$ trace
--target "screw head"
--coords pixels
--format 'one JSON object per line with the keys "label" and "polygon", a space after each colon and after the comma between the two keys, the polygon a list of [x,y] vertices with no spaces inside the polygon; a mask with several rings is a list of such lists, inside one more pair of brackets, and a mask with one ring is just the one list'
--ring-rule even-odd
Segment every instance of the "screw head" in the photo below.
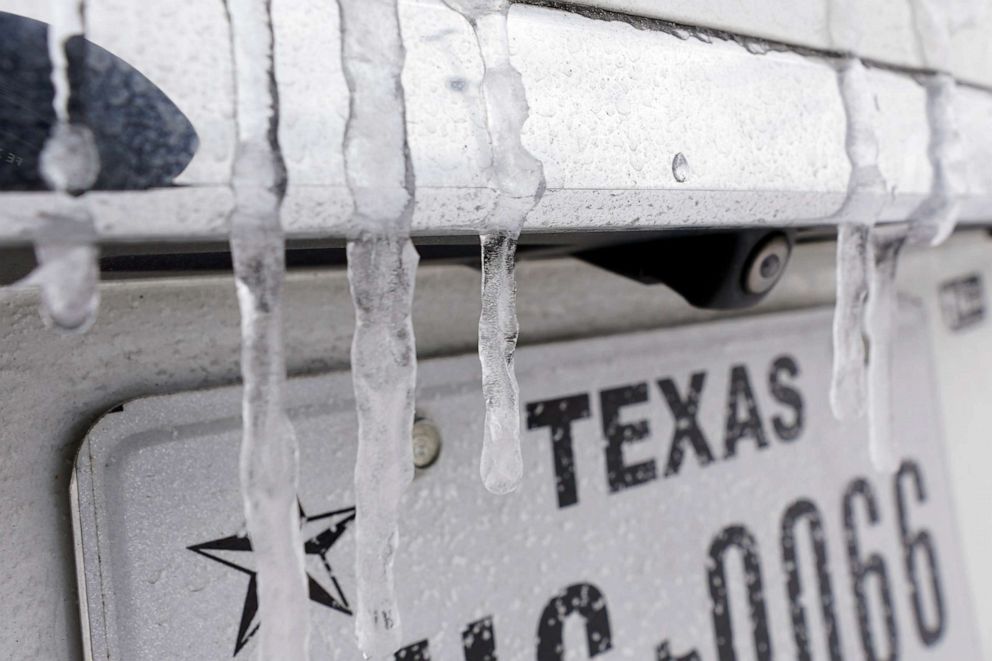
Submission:
{"label": "screw head", "polygon": [[439,429],[431,420],[419,416],[415,418],[412,430],[413,462],[416,468],[422,469],[427,468],[436,462],[440,454],[441,448],[441,437]]}
{"label": "screw head", "polygon": [[777,234],[767,240],[752,254],[745,273],[744,284],[748,294],[763,294],[768,292],[777,282],[783,273],[789,258],[791,250],[789,243],[783,235]]}

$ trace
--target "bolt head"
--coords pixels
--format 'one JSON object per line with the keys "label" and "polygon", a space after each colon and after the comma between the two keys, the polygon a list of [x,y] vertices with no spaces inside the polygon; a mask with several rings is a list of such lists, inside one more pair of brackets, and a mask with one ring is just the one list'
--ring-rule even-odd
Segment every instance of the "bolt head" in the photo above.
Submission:
{"label": "bolt head", "polygon": [[416,468],[424,469],[435,463],[440,454],[441,448],[441,438],[439,430],[433,422],[426,418],[417,418],[414,423],[412,433],[413,459]]}

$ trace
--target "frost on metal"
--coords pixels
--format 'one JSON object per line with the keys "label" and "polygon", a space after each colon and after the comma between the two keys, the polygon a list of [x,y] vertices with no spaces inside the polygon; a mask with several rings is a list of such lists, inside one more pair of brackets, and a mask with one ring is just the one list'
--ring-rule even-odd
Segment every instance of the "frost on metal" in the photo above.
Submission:
{"label": "frost on metal", "polygon": [[411,315],[417,256],[409,236],[416,187],[407,144],[405,102],[401,79],[405,55],[396,0],[338,0],[341,30],[342,64],[350,95],[350,110],[344,137],[344,157],[346,177],[353,204],[352,231],[358,237],[348,242],[348,276],[357,319],[352,347],[352,374],[358,417],[358,451],[355,469],[357,602],[355,627],[359,648],[366,658],[387,659],[402,645],[401,623],[394,589],[393,562],[398,543],[398,518],[402,497],[413,476],[412,433],[416,372],[416,354]]}
{"label": "frost on metal", "polygon": [[837,419],[861,418],[864,412],[866,380],[863,334],[865,308],[868,292],[866,260],[871,231],[884,205],[885,182],[878,166],[878,140],[870,118],[873,102],[864,66],[858,59],[848,57],[839,67],[838,82],[846,118],[845,148],[851,169],[845,201],[832,219],[838,226],[836,283],[837,293],[833,329],[834,362],[829,401]]}
{"label": "frost on metal", "polygon": [[[84,198],[78,197],[96,181],[100,167],[99,156],[93,134],[85,124],[73,121],[70,115],[70,98],[75,92],[70,84],[67,44],[69,39],[85,34],[85,0],[52,0],[53,18],[48,35],[54,93],[55,124],[40,156],[40,171],[46,183],[56,194],[51,207],[39,218],[34,237],[36,256],[39,266],[24,283],[41,285],[42,315],[46,322],[64,331],[83,332],[94,322],[99,302],[98,282],[99,278],[98,252],[93,244],[96,237],[93,220]],[[85,61],[86,47],[81,57]]]}
{"label": "frost on metal", "polygon": [[522,78],[511,62],[507,28],[508,0],[445,0],[446,4],[466,18],[473,28],[484,66],[481,88],[485,104],[487,131],[492,153],[490,180],[497,190],[497,201],[486,222],[486,230],[482,236],[482,308],[479,331],[479,353],[482,369],[486,417],[480,470],[486,489],[499,494],[513,491],[519,486],[523,470],[520,449],[518,390],[513,364],[513,356],[518,334],[515,304],[514,258],[517,239],[528,214],[541,199],[545,186],[543,166],[522,144],[522,130],[530,113]]}
{"label": "frost on metal", "polygon": [[281,298],[285,271],[284,239],[280,221],[280,209],[286,185],[286,174],[277,139],[278,101],[273,71],[273,36],[268,0],[228,0],[227,7],[231,28],[237,102],[237,148],[232,183],[236,204],[230,219],[231,245],[242,328],[241,362],[244,385],[242,408],[243,435],[240,462],[241,484],[247,530],[256,557],[260,622],[258,658],[265,660],[308,658],[308,598],[297,499],[298,447],[296,435],[284,409],[285,370]]}

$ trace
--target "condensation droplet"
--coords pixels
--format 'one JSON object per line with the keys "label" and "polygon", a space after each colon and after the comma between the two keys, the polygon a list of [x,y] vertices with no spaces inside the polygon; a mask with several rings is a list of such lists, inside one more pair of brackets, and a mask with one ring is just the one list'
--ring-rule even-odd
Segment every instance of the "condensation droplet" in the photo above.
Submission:
{"label": "condensation droplet", "polygon": [[674,178],[677,182],[682,183],[687,180],[689,173],[689,164],[684,154],[680,152],[675,155],[672,164],[672,170]]}

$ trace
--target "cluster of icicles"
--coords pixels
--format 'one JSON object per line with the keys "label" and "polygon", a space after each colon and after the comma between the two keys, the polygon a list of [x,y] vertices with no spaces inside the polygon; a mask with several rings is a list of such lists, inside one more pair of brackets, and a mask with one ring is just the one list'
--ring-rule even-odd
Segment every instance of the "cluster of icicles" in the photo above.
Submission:
{"label": "cluster of icicles", "polygon": [[[414,473],[410,435],[414,412],[416,357],[411,312],[417,255],[409,237],[416,189],[406,136],[405,106],[401,75],[405,56],[395,0],[340,0],[342,60],[351,100],[344,145],[347,182],[353,201],[347,270],[357,317],[351,359],[359,428],[355,484],[357,513],[357,584],[356,635],[366,658],[386,659],[401,645],[400,620],[393,588],[392,564],[398,543],[397,524],[402,496]],[[285,412],[281,298],[284,275],[284,241],[279,212],[288,181],[277,137],[279,103],[273,65],[274,49],[269,0],[228,0],[237,98],[237,150],[231,182],[236,204],[230,219],[231,244],[242,323],[243,435],[240,469],[247,529],[257,557],[260,619],[259,654],[262,659],[307,659],[309,650],[307,596],[297,502],[297,440]],[[871,94],[862,62],[851,57],[839,65],[839,84],[847,116],[847,153],[852,166],[847,199],[832,220],[839,225],[833,380],[829,399],[837,418],[856,418],[868,411],[872,459],[879,470],[893,470],[899,455],[891,433],[890,375],[895,304],[894,280],[899,252],[906,243],[938,244],[952,232],[958,214],[955,188],[958,141],[952,110],[954,80],[944,74],[933,76],[927,86],[931,139],[929,153],[934,175],[931,192],[902,230],[876,226],[888,192],[878,165],[878,146],[869,117]],[[471,23],[485,67],[482,90],[492,155],[490,182],[498,197],[481,238],[483,269],[479,344],[486,414],[480,473],[489,491],[505,494],[517,488],[522,477],[518,397],[513,358],[517,335],[514,271],[516,243],[524,221],[544,192],[543,166],[522,144],[521,131],[529,113],[522,78],[510,62],[507,29],[508,0],[443,0]],[[83,193],[95,180],[100,166],[92,135],[84,125],[71,123],[65,40],[85,31],[84,0],[55,0],[50,41],[57,123],[42,155],[43,176],[56,193],[35,237],[39,266],[22,284],[41,285],[45,319],[63,330],[83,331],[92,323],[98,303],[95,234]]]}
{"label": "cluster of icicles", "polygon": [[887,186],[878,165],[878,141],[869,118],[873,102],[865,67],[858,59],[844,59],[838,68],[839,84],[847,118],[846,149],[851,167],[847,198],[831,220],[838,224],[836,304],[833,329],[834,363],[830,394],[831,407],[838,420],[861,418],[867,409],[871,459],[877,470],[891,472],[898,467],[899,453],[891,427],[893,418],[891,388],[893,341],[896,306],[895,278],[899,255],[906,244],[938,245],[952,233],[958,217],[957,189],[960,184],[960,140],[953,111],[955,80],[946,74],[936,74],[927,81],[927,110],[930,127],[929,158],[933,173],[930,194],[912,213],[907,226],[876,226],[886,202]]}

